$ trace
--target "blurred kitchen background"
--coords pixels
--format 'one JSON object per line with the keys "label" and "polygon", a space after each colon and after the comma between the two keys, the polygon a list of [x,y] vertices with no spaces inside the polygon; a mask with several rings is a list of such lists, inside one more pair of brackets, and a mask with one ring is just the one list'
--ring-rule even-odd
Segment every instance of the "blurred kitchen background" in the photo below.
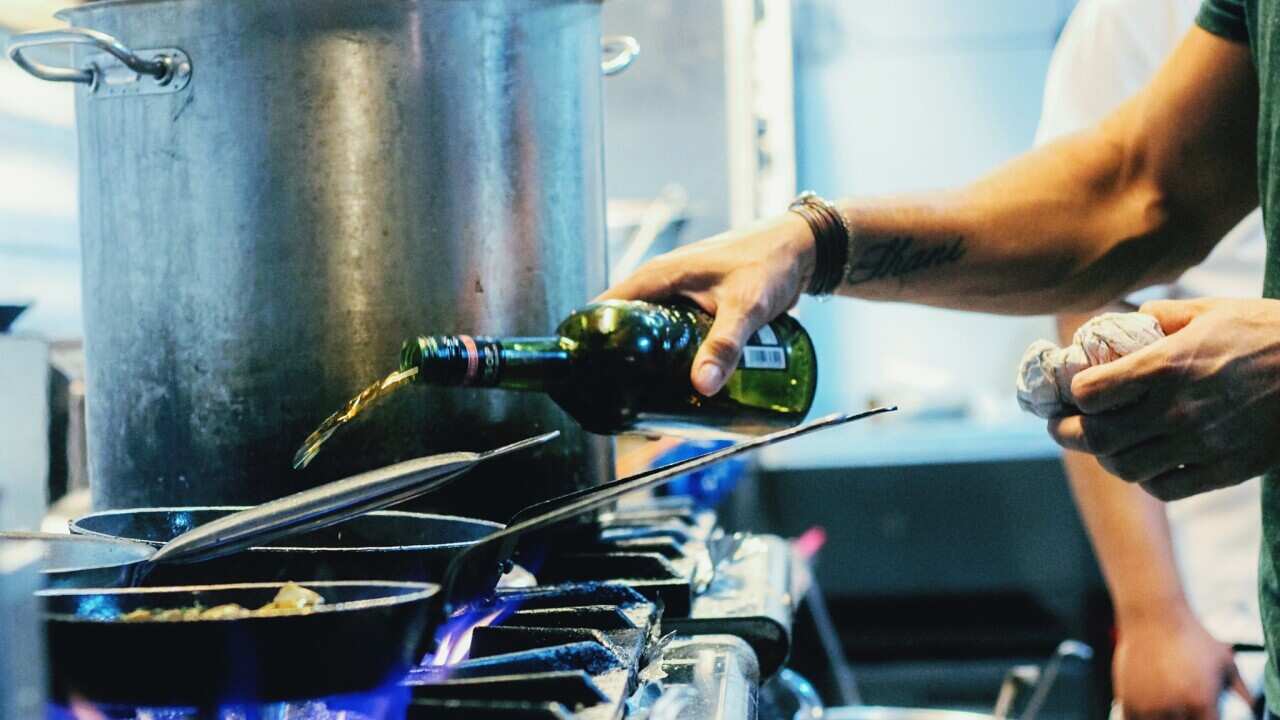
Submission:
{"label": "blurred kitchen background", "polygon": [[[821,378],[814,415],[889,401],[903,406],[899,416],[869,428],[861,425],[778,446],[724,503],[730,525],[795,536],[817,526],[826,534],[815,571],[836,628],[815,624],[798,641],[792,663],[828,694],[839,691],[840,674],[820,636],[837,635],[868,703],[989,709],[1003,672],[1015,663],[1040,661],[1065,637],[1089,641],[1099,651],[1092,665],[1069,665],[1059,691],[1063,708],[1102,707],[1111,621],[1102,586],[1044,423],[1019,414],[1013,395],[1014,364],[1030,340],[1052,336],[1047,318],[1012,319],[858,302],[805,300],[797,311],[819,347]],[[606,163],[613,272],[623,273],[651,254],[781,210],[799,188],[833,196],[918,190],[969,180],[1031,145],[1048,59],[1074,0],[606,0],[604,30],[638,37],[644,52],[631,71],[606,84]],[[0,60],[0,305],[29,306],[0,337],[0,519],[8,521],[82,483],[77,340],[81,333],[76,185],[77,169],[72,87],[38,81]],[[0,44],[12,33],[52,25],[51,12],[66,0],[5,0],[0,6]]]}

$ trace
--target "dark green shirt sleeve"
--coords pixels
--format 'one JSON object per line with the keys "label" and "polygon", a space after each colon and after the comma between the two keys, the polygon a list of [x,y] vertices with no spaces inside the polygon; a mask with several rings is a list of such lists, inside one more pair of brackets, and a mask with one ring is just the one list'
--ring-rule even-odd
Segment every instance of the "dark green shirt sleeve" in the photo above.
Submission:
{"label": "dark green shirt sleeve", "polygon": [[1204,0],[1196,19],[1198,25],[1209,32],[1229,40],[1243,43],[1248,42],[1248,31],[1246,21],[1246,0]]}

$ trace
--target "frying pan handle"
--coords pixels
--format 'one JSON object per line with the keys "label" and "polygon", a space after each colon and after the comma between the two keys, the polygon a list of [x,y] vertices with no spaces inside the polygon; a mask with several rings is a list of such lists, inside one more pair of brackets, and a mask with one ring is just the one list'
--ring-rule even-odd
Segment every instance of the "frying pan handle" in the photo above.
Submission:
{"label": "frying pan handle", "polygon": [[534,530],[543,528],[600,506],[625,494],[648,488],[687,473],[742,453],[825,428],[856,421],[898,410],[896,406],[878,408],[855,414],[833,414],[792,427],[740,442],[721,449],[673,462],[600,485],[574,491],[528,507],[517,513],[508,523],[507,531],[526,529]]}
{"label": "frying pan handle", "polygon": [[609,503],[623,495],[656,486],[683,474],[751,450],[822,429],[851,422],[894,411],[897,407],[882,407],[856,414],[835,414],[739,443],[720,450],[674,463],[586,490],[579,491],[538,504],[516,515],[507,527],[470,546],[452,560],[447,568],[443,585],[441,608],[447,613],[468,602],[487,595],[524,537],[542,531]]}
{"label": "frying pan handle", "polygon": [[644,479],[678,466],[682,466],[691,460],[702,459],[705,455],[676,461],[648,469],[624,478],[617,479],[601,485],[588,487],[566,493],[521,509],[506,522],[508,527],[519,525],[529,520],[553,511],[572,502],[620,485]]}

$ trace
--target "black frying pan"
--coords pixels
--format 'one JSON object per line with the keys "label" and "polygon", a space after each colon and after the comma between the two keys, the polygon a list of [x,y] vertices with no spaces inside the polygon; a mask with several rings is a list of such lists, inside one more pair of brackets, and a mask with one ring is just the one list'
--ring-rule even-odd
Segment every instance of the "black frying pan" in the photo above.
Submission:
{"label": "black frying pan", "polygon": [[305,582],[327,602],[305,614],[234,619],[122,622],[117,617],[134,609],[178,608],[236,603],[251,609],[269,603],[282,583],[238,584],[161,588],[45,590],[40,593],[46,603],[46,625],[53,697],[57,703],[79,696],[100,704],[201,706],[240,701],[278,701],[363,691],[401,678],[417,659],[418,644],[430,621],[430,604],[440,588],[434,584],[375,581]]}
{"label": "black frying pan", "polygon": [[[416,580],[435,575],[457,550],[500,526],[464,518],[402,514],[371,515],[374,511],[442,488],[484,461],[540,445],[560,436],[556,430],[480,453],[463,451],[427,456],[368,471],[248,508],[185,508],[111,512],[78,521],[76,529],[116,538],[153,543],[157,547],[149,558],[131,565],[128,586],[208,583],[212,580],[317,580],[334,578]],[[369,538],[388,526],[397,526],[384,536]],[[304,538],[301,545],[292,545],[294,536]],[[415,545],[405,552],[406,539]],[[174,567],[191,564],[197,569]]]}
{"label": "black frying pan", "polygon": [[[146,588],[52,589],[43,592],[49,665],[54,699],[60,703],[78,695],[96,702],[134,705],[203,704],[241,700],[284,700],[365,690],[400,677],[418,659],[439,589],[435,584],[379,581],[304,581],[305,586],[321,594],[327,603],[305,615],[219,620],[121,622],[118,615],[140,608],[156,609],[236,603],[251,609],[268,603],[282,583],[211,585],[150,589]],[[18,532],[0,533],[0,544],[38,542],[43,550],[41,570],[51,579],[70,577],[109,584],[128,580],[131,570],[156,551],[149,545],[97,537]]]}
{"label": "black frying pan", "polygon": [[[323,580],[363,580],[376,579],[419,582],[439,581],[452,558],[474,543],[502,528],[501,523],[444,515],[395,511],[379,511],[232,555],[189,564],[157,564],[142,580],[141,585],[152,587],[174,585]],[[78,535],[129,541],[157,548],[189,530],[246,508],[240,507],[195,507],[103,511],[84,516],[71,522],[71,530]],[[52,587],[121,587],[131,584],[127,577],[110,584],[98,582],[103,573],[96,571],[87,573],[71,568],[49,575]]]}

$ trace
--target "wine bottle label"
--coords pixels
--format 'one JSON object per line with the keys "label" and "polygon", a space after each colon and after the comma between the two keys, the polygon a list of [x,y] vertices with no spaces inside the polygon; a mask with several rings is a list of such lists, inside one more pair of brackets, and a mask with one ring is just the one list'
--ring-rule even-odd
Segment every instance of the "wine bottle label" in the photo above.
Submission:
{"label": "wine bottle label", "polygon": [[477,342],[480,359],[477,381],[473,384],[491,386],[495,386],[499,383],[502,373],[502,347],[500,342],[489,338],[478,338]]}
{"label": "wine bottle label", "polygon": [[437,341],[444,357],[456,358],[460,371],[459,384],[470,386],[496,386],[502,375],[502,363],[501,344],[492,338],[457,335],[440,337]]}
{"label": "wine bottle label", "polygon": [[787,370],[787,362],[785,350],[779,346],[777,335],[769,325],[765,325],[752,335],[744,347],[739,367],[746,369]]}

